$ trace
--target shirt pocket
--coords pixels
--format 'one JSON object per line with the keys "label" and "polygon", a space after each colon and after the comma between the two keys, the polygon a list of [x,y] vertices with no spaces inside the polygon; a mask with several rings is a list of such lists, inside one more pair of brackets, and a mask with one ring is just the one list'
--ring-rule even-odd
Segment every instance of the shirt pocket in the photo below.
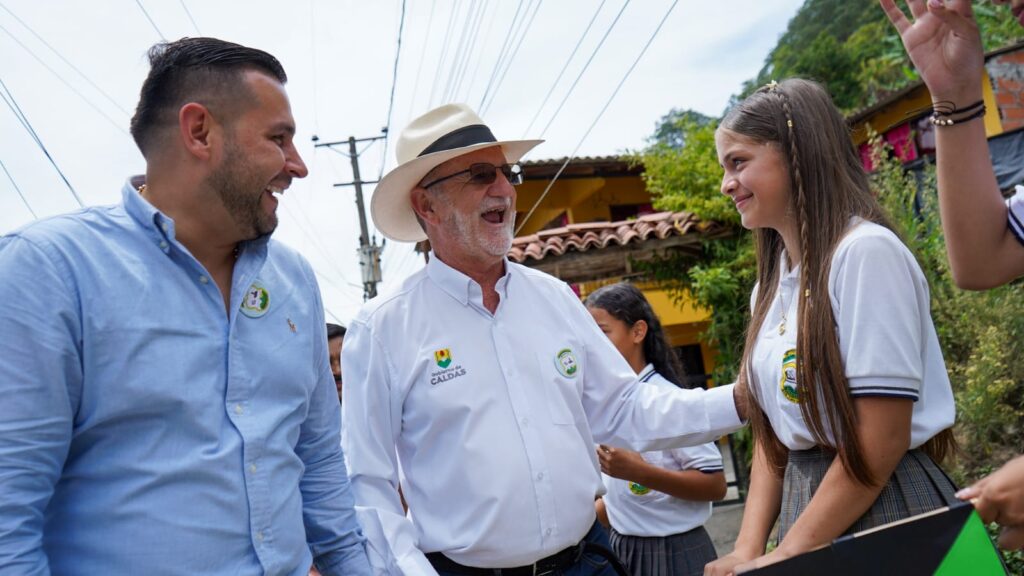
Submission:
{"label": "shirt pocket", "polygon": [[567,426],[575,425],[578,418],[582,418],[583,414],[579,384],[582,380],[584,368],[576,351],[572,348],[566,346],[535,354],[539,376],[539,380],[544,392],[543,396],[551,422],[556,425]]}

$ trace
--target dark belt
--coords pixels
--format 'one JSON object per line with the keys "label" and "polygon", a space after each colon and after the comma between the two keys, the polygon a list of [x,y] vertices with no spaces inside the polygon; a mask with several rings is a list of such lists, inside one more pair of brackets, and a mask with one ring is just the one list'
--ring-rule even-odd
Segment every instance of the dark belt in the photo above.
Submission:
{"label": "dark belt", "polygon": [[482,568],[466,566],[456,562],[439,552],[427,553],[426,558],[436,570],[442,570],[468,576],[541,576],[554,573],[569,568],[577,563],[584,553],[589,552],[598,554],[609,560],[618,574],[626,574],[612,553],[604,547],[584,540],[575,545],[539,560],[535,564],[508,568]]}

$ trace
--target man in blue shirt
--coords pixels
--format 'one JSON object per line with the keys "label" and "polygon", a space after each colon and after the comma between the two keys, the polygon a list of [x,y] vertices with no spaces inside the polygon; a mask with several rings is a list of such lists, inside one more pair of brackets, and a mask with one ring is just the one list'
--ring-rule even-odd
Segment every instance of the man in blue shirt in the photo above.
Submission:
{"label": "man in blue shirt", "polygon": [[94,208],[37,222],[0,239],[0,469],[0,575],[91,574],[250,574],[305,575],[312,560],[323,574],[370,574],[340,446],[340,419],[328,357],[322,304],[312,269],[301,256],[269,238],[276,225],[277,196],[308,172],[293,143],[294,127],[281,64],[267,53],[207,37],[156,45],[150,52],[151,68],[130,128],[147,162],[145,181],[135,177],[125,185],[121,205]]}

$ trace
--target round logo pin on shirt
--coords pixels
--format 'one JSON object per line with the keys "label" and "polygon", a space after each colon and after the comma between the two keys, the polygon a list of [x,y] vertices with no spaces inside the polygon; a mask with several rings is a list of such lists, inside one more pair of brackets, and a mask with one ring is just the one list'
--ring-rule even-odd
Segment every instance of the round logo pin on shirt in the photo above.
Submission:
{"label": "round logo pin on shirt", "polygon": [[555,359],[555,365],[561,375],[568,378],[574,378],[578,372],[578,366],[577,361],[571,349],[566,348],[559,351]]}
{"label": "round logo pin on shirt", "polygon": [[259,318],[266,314],[269,308],[270,302],[270,298],[269,293],[265,287],[255,280],[247,290],[241,304],[240,309],[243,315],[252,318]]}

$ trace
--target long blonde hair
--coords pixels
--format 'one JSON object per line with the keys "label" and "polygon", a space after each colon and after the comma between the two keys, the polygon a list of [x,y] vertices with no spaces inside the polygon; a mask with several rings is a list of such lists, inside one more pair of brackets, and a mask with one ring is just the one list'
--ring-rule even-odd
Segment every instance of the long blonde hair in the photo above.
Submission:
{"label": "long blonde hair", "polygon": [[[719,127],[762,143],[776,143],[788,164],[793,203],[796,211],[801,252],[797,344],[797,380],[800,384],[800,410],[818,446],[838,454],[847,470],[864,485],[877,483],[864,459],[863,448],[856,433],[856,414],[849,390],[828,290],[832,255],[855,216],[893,230],[871,189],[845,122],[822,86],[809,80],[791,79],[763,87],[730,110]],[[740,372],[740,386],[757,404],[750,417],[755,437],[777,475],[782,476],[788,453],[771,428],[755,388],[749,383],[751,353],[778,287],[783,240],[774,229],[761,228],[753,230],[757,263],[758,291],[746,336]],[[945,430],[928,441],[922,448],[938,463],[955,448],[951,431]]]}

